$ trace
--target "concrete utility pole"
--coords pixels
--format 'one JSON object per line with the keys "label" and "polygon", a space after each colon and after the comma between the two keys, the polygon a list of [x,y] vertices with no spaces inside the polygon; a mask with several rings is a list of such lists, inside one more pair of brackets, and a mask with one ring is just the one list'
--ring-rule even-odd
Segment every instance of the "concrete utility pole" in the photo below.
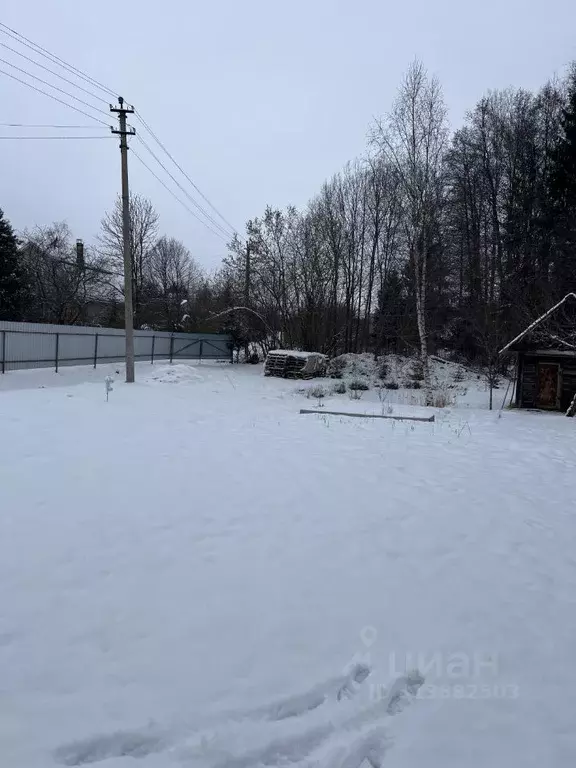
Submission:
{"label": "concrete utility pole", "polygon": [[[250,290],[251,268],[251,243],[249,239],[246,245],[245,268],[244,302],[246,307],[250,307]],[[245,362],[248,362],[250,351],[249,341],[246,339],[245,348]]]}
{"label": "concrete utility pole", "polygon": [[246,245],[245,268],[244,300],[245,306],[248,307],[250,303],[250,290],[251,268],[251,244],[249,240]]}
{"label": "concrete utility pole", "polygon": [[134,352],[133,305],[133,276],[130,231],[130,206],[128,172],[128,149],[127,136],[136,134],[134,129],[127,130],[126,121],[126,115],[134,113],[134,108],[125,106],[123,97],[118,97],[119,107],[110,106],[110,111],[118,114],[119,122],[119,130],[111,129],[113,134],[120,134],[121,168],[122,196],[123,228],[124,289],[125,317],[125,345],[126,383],[133,383],[135,379]]}

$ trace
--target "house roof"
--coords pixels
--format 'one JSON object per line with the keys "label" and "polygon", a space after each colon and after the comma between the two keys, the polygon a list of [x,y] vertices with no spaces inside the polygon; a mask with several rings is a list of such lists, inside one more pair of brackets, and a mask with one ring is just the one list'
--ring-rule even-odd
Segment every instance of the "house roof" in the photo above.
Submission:
{"label": "house roof", "polygon": [[545,348],[549,350],[555,349],[567,351],[573,350],[576,355],[576,343],[572,344],[566,341],[557,334],[548,334],[546,340],[539,339],[536,343],[528,344],[528,338],[541,324],[555,313],[570,299],[576,300],[576,293],[568,293],[568,294],[533,322],[499,351],[499,355],[513,351],[520,351],[529,347]]}

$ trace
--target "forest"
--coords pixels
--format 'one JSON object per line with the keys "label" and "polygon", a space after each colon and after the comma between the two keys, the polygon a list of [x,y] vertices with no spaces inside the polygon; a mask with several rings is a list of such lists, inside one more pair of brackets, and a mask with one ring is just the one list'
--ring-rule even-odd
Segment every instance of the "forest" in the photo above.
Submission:
{"label": "forest", "polygon": [[[446,350],[471,362],[490,363],[504,343],[576,286],[576,66],[534,92],[518,89],[487,92],[454,131],[450,128],[440,82],[418,61],[412,62],[388,111],[367,128],[366,144],[359,156],[319,186],[317,194],[304,206],[279,209],[270,206],[248,221],[244,233],[234,235],[222,267],[208,275],[200,266],[201,256],[176,239],[161,234],[159,218],[151,201],[137,194],[131,198],[131,239],[136,326],[166,330],[231,330],[240,347],[254,341],[264,350],[274,345],[335,354],[366,351],[418,354],[426,366],[427,354]],[[122,213],[118,202],[103,218],[99,235],[90,246],[78,247],[64,221],[16,234],[5,217],[0,217],[0,319],[122,326]]]}

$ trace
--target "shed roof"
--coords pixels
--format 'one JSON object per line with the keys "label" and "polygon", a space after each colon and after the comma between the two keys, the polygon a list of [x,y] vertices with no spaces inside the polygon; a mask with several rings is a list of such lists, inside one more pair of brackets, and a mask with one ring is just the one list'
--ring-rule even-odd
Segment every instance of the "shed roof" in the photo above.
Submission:
{"label": "shed roof", "polygon": [[[576,340],[574,345],[562,337],[558,332],[554,333],[548,333],[545,339],[539,338],[531,344],[530,337],[545,321],[553,315],[570,299],[576,299],[576,293],[568,293],[568,294],[533,322],[499,351],[499,356],[507,352],[518,351],[536,347],[540,349],[571,351],[572,349],[576,355]],[[576,331],[576,326],[569,329],[569,337],[573,336]]]}

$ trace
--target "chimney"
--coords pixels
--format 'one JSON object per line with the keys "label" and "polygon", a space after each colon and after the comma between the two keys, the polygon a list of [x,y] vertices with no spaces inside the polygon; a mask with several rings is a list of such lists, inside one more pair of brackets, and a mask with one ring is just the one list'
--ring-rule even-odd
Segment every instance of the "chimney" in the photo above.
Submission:
{"label": "chimney", "polygon": [[85,266],[84,253],[84,245],[82,239],[76,239],[76,261],[77,267],[81,270],[83,270]]}

